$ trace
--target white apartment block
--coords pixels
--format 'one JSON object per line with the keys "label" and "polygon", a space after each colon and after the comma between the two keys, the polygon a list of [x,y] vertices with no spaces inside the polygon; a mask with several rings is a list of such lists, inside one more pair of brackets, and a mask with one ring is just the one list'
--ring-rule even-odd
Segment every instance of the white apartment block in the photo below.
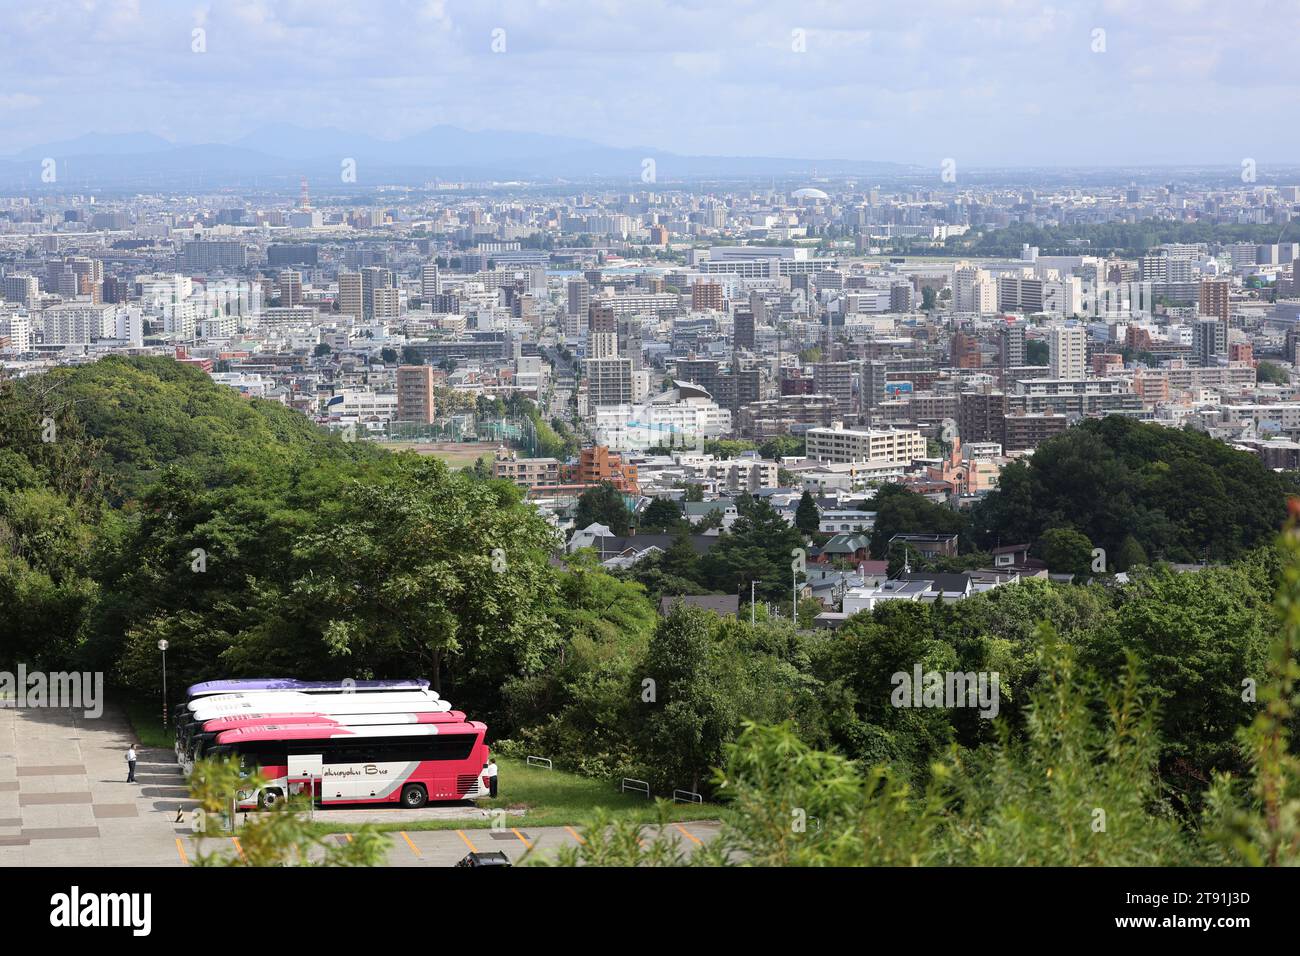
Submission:
{"label": "white apartment block", "polygon": [[1086,351],[1086,330],[1081,326],[1069,326],[1061,325],[1050,328],[1048,337],[1051,378],[1059,380],[1082,379],[1086,377],[1087,370]]}
{"label": "white apartment block", "polygon": [[626,450],[668,445],[671,440],[679,445],[685,443],[698,445],[706,438],[719,438],[731,432],[731,412],[713,402],[699,398],[676,402],[650,402],[642,404],[623,404],[597,407],[595,413],[595,429],[598,441],[614,450]]}
{"label": "white apartment block", "polygon": [[28,315],[9,312],[0,312],[0,338],[7,340],[8,344],[3,346],[4,350],[18,353],[30,350],[32,338],[31,322]]}
{"label": "white apartment block", "polygon": [[998,311],[998,287],[996,282],[988,271],[967,265],[962,265],[954,270],[952,281],[952,311],[962,313],[992,314]]}
{"label": "white apartment block", "polygon": [[825,462],[844,463],[876,460],[907,461],[926,456],[926,442],[919,431],[902,429],[870,429],[866,430],[846,429],[837,421],[829,428],[811,428],[806,434],[806,454],[809,459]]}
{"label": "white apartment block", "polygon": [[116,337],[115,307],[111,306],[101,306],[70,304],[59,304],[43,310],[41,314],[44,328],[44,339],[46,344],[87,344],[93,340]]}

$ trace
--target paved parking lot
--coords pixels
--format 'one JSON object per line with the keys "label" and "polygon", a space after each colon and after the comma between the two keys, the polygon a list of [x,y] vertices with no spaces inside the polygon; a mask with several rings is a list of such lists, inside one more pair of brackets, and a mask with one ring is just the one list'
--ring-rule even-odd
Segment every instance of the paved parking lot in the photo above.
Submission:
{"label": "paved parking lot", "polygon": [[84,865],[89,866],[125,866],[156,865],[176,859],[175,838],[184,826],[167,824],[188,794],[171,752],[140,748],[135,784],[128,784],[125,752],[131,741],[131,729],[121,712],[108,707],[98,719],[86,719],[80,710],[0,707],[0,866]]}
{"label": "paved parking lot", "polygon": [[[108,706],[101,717],[88,721],[80,711],[57,709],[19,709],[0,707],[0,866],[186,866],[196,851],[186,812],[193,805],[171,750],[140,749],[135,785],[126,783],[125,751],[131,742],[131,727],[119,710]],[[387,866],[451,866],[471,851],[502,850],[515,862],[531,848],[536,855],[548,855],[560,846],[577,844],[582,836],[573,827],[531,827],[510,820],[500,829],[411,830],[385,834],[389,843]],[[471,807],[431,807],[421,811],[363,809],[318,811],[317,819],[360,823],[415,820],[458,815],[481,820],[483,812]],[[648,827],[646,839],[677,839],[688,853],[717,834],[717,823],[671,824],[662,835]],[[237,836],[205,840],[204,852],[241,852]],[[328,838],[343,841],[348,837],[339,833]]]}

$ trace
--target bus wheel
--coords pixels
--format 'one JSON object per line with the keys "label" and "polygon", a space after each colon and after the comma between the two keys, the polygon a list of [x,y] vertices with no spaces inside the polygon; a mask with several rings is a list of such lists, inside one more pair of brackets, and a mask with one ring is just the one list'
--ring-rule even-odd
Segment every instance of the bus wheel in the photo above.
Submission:
{"label": "bus wheel", "polygon": [[258,802],[259,808],[264,809],[271,809],[280,803],[283,798],[282,792],[277,788],[269,788],[259,793]]}
{"label": "bus wheel", "polygon": [[418,784],[413,784],[403,788],[401,797],[403,805],[409,808],[419,808],[424,806],[427,802],[427,792],[423,786]]}

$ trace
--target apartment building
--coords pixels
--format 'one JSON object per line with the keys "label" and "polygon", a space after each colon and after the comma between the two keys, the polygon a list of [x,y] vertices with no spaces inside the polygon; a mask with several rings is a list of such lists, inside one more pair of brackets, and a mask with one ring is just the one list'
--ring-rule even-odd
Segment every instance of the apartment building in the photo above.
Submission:
{"label": "apartment building", "polygon": [[837,421],[827,428],[810,428],[806,434],[806,453],[808,458],[819,461],[844,463],[877,459],[908,461],[926,456],[926,442],[919,431],[902,429],[846,429]]}

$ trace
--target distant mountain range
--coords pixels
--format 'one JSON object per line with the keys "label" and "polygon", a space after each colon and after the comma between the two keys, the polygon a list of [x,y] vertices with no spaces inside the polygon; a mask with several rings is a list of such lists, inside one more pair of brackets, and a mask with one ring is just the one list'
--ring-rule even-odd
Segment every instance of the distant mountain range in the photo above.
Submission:
{"label": "distant mountain range", "polygon": [[[918,171],[916,167],[893,163],[857,160],[815,160],[769,157],[684,156],[646,147],[610,147],[582,139],[534,133],[487,130],[473,131],[442,125],[398,140],[382,140],[337,128],[307,129],[286,124],[265,127],[228,144],[177,144],[149,132],[114,134],[91,133],[68,140],[30,147],[8,157],[0,156],[0,188],[58,190],[67,188],[126,189],[253,187],[271,189],[296,186],[299,176],[306,176],[324,192],[372,187],[381,184],[420,185],[433,179],[488,181],[557,181],[598,177],[641,183],[645,159],[654,159],[655,182],[669,183],[701,177],[811,177],[814,169],[818,175],[904,176]],[[356,162],[356,183],[348,184],[341,177],[342,163],[349,159]],[[42,180],[43,161],[54,159],[55,183]]]}

